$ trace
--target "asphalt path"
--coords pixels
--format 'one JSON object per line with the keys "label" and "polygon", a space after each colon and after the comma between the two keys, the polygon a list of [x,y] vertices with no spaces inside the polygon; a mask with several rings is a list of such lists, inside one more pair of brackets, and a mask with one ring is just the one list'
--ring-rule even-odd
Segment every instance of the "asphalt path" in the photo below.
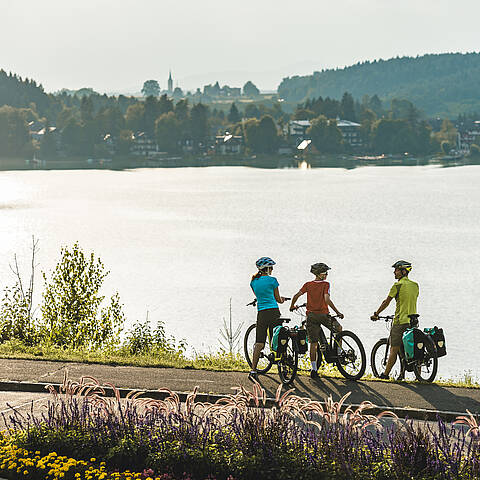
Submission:
{"label": "asphalt path", "polygon": [[[123,389],[138,389],[147,391],[146,396],[152,396],[159,388],[167,388],[177,392],[191,392],[197,385],[199,389],[199,401],[215,401],[219,397],[233,392],[232,387],[244,387],[251,390],[253,385],[248,379],[246,373],[234,372],[220,372],[186,369],[117,366],[34,360],[20,360],[2,359],[2,366],[0,378],[0,411],[5,410],[7,402],[17,402],[19,405],[29,397],[41,404],[45,389],[45,384],[61,384],[66,374],[70,380],[79,382],[83,376],[93,377],[101,384],[109,383]],[[433,420],[438,412],[442,412],[441,416],[447,420],[453,420],[457,414],[465,414],[467,409],[474,414],[480,413],[480,388],[448,387],[436,384],[421,384],[417,382],[404,382],[398,383],[370,380],[353,382],[341,378],[323,377],[313,380],[306,375],[299,375],[292,386],[296,395],[322,401],[331,396],[335,402],[350,391],[346,404],[357,405],[366,400],[378,406],[378,410],[391,409],[400,416]],[[273,398],[280,383],[275,367],[270,372],[259,377],[259,382],[269,398]],[[36,393],[40,396],[26,397],[27,393]]]}

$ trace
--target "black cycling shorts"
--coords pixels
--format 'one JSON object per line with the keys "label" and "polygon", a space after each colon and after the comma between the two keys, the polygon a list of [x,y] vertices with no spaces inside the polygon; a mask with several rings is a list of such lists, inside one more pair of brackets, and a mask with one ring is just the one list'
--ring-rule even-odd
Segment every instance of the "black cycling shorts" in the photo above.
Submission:
{"label": "black cycling shorts", "polygon": [[273,332],[273,328],[278,325],[281,325],[282,321],[278,321],[281,315],[278,308],[272,308],[258,311],[257,315],[256,332],[256,343],[265,343],[267,335],[267,329],[271,330],[270,331],[270,338],[272,338]]}

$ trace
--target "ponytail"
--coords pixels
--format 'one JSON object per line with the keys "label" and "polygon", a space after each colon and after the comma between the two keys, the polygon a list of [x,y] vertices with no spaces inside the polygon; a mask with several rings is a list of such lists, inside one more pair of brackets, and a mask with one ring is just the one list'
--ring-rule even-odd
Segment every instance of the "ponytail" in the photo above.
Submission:
{"label": "ponytail", "polygon": [[266,266],[261,269],[255,274],[252,277],[251,281],[255,280],[259,278],[263,275],[265,274],[269,274],[267,270],[272,268],[270,266]]}
{"label": "ponytail", "polygon": [[257,273],[252,276],[251,281],[258,279],[258,278],[263,275],[261,274],[263,273],[260,269]]}

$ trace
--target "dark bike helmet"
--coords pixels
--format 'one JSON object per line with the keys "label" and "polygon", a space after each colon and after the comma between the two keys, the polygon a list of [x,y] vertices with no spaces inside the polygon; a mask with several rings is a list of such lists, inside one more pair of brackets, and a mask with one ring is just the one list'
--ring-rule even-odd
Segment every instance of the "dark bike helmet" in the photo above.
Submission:
{"label": "dark bike helmet", "polygon": [[399,260],[392,265],[392,268],[399,269],[403,269],[407,271],[408,272],[410,272],[412,268],[412,264],[409,262],[403,260]]}
{"label": "dark bike helmet", "polygon": [[311,266],[310,272],[315,275],[318,275],[326,272],[331,269],[324,263],[316,263],[312,265]]}
{"label": "dark bike helmet", "polygon": [[267,267],[271,267],[276,264],[270,257],[260,257],[256,262],[256,267],[260,270],[261,270]]}

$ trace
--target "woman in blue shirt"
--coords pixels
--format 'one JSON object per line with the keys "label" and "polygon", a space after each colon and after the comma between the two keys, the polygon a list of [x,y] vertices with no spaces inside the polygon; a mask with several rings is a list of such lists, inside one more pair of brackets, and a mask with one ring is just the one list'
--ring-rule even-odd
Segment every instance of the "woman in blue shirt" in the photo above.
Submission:
{"label": "woman in blue shirt", "polygon": [[280,312],[278,307],[278,303],[282,303],[286,300],[279,293],[279,284],[276,278],[271,275],[275,263],[270,257],[262,257],[255,262],[259,272],[252,277],[250,285],[257,299],[257,305],[256,342],[254,348],[252,360],[252,369],[249,374],[249,379],[257,381],[258,377],[256,368],[262,351],[265,345],[268,327],[272,331],[274,326],[279,324],[277,321],[280,316]]}

